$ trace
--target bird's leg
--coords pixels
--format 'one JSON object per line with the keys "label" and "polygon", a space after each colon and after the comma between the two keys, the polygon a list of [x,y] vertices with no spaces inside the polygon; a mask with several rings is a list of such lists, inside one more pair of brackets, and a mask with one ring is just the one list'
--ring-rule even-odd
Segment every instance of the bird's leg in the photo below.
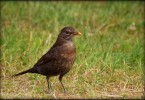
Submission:
{"label": "bird's leg", "polygon": [[46,78],[48,86],[48,92],[50,95],[51,92],[50,86],[51,87],[49,80],[49,76],[46,76]]}
{"label": "bird's leg", "polygon": [[66,93],[66,90],[62,82],[63,75],[60,75],[59,78],[59,80],[64,90],[64,93]]}

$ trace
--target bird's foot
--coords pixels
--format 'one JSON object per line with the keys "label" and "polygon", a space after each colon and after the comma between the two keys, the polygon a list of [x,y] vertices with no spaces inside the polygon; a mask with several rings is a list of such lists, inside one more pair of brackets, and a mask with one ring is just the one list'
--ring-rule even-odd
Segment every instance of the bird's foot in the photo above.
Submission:
{"label": "bird's foot", "polygon": [[49,92],[48,90],[47,94],[51,94],[50,90]]}
{"label": "bird's foot", "polygon": [[69,93],[65,90],[64,89],[64,94],[68,94]]}
{"label": "bird's foot", "polygon": [[51,92],[50,88],[49,90],[48,88],[47,94],[50,94]]}

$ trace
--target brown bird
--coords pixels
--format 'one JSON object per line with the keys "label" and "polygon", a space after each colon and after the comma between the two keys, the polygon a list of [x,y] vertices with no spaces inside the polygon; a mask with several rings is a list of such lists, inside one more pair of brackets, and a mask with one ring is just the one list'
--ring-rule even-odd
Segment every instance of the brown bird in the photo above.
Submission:
{"label": "brown bird", "polygon": [[76,50],[75,46],[73,42],[73,37],[76,35],[81,35],[81,33],[76,31],[73,27],[64,27],[60,32],[55,43],[46,54],[43,55],[33,67],[27,70],[22,72],[15,75],[13,76],[23,75],[21,74],[30,73],[35,73],[40,74],[46,76],[47,81],[48,85],[48,93],[50,93],[50,86],[49,79],[51,76],[55,76],[59,75],[59,80],[64,90],[65,93],[66,91],[66,90],[62,82],[62,79],[65,74],[69,72],[73,65],[76,57]]}

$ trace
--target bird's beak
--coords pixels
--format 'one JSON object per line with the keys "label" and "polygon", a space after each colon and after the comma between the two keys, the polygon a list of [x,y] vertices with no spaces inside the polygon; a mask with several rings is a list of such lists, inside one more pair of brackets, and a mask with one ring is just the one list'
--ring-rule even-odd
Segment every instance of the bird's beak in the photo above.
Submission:
{"label": "bird's beak", "polygon": [[78,32],[76,32],[75,35],[82,35],[82,33]]}

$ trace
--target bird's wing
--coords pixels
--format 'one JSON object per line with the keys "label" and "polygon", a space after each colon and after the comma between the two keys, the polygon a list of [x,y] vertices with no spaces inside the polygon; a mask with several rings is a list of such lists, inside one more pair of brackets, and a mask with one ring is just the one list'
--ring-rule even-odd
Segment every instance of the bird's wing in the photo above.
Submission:
{"label": "bird's wing", "polygon": [[34,66],[39,66],[47,63],[53,60],[59,59],[58,58],[59,53],[58,53],[60,50],[60,46],[55,46],[57,47],[52,47],[49,51],[40,58]]}

